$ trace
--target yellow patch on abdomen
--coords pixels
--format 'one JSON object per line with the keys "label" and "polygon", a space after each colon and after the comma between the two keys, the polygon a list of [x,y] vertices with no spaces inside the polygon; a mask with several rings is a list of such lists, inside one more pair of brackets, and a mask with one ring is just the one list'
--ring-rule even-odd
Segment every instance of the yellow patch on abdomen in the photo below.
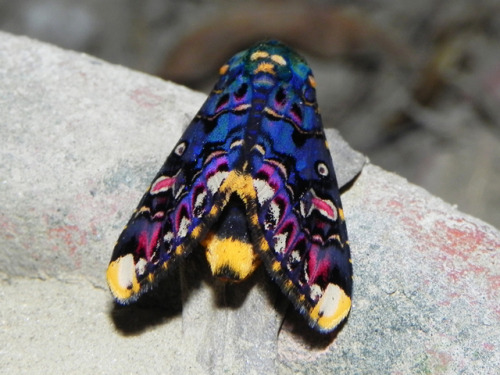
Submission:
{"label": "yellow patch on abdomen", "polygon": [[254,252],[252,244],[231,237],[227,238],[219,238],[216,234],[210,233],[203,242],[203,245],[206,249],[206,257],[211,269],[212,274],[216,277],[232,281],[242,281],[252,274],[259,264],[258,255]]}

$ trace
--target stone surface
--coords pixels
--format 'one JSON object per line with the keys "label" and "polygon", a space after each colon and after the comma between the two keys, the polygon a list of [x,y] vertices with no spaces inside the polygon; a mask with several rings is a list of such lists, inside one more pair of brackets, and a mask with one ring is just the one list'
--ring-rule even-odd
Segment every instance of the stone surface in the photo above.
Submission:
{"label": "stone surface", "polygon": [[[116,238],[142,194],[181,133],[203,101],[205,95],[89,57],[0,32],[0,128],[2,132],[0,203],[0,343],[0,367],[6,373],[118,373],[257,374],[392,373],[493,374],[500,365],[499,259],[500,233],[489,225],[464,214],[399,177],[368,163],[342,196],[353,256],[355,285],[352,313],[343,328],[334,336],[323,337],[310,331],[300,316],[289,308],[282,326],[286,302],[262,270],[242,286],[224,287],[203,275],[197,283],[191,262],[186,263],[159,305],[157,301],[124,308],[114,307],[103,277]],[[362,156],[344,150],[340,153],[354,162],[334,157],[339,180],[350,181],[366,161]],[[337,138],[328,135],[331,149],[337,151]]]}

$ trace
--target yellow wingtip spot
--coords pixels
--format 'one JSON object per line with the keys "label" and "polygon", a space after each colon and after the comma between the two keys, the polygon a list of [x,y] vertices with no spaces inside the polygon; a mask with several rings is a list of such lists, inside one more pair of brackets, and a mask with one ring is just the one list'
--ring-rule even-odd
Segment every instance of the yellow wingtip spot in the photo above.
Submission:
{"label": "yellow wingtip spot", "polygon": [[332,331],[337,325],[343,321],[350,311],[351,304],[351,300],[339,286],[334,284],[330,283],[321,297],[313,309],[310,310],[309,315],[316,323],[319,329],[323,331]]}
{"label": "yellow wingtip spot", "polygon": [[125,301],[127,300],[140,291],[140,285],[136,276],[134,260],[132,254],[128,254],[115,260],[109,264],[106,274],[108,285],[115,298],[121,301]]}
{"label": "yellow wingtip spot", "polygon": [[235,277],[235,281],[245,280],[257,267],[259,263],[257,256],[253,250],[253,246],[249,243],[244,242],[233,238],[220,238],[211,232],[202,243],[206,248],[206,257],[211,269],[212,273],[216,277],[221,274],[224,269],[229,269]]}

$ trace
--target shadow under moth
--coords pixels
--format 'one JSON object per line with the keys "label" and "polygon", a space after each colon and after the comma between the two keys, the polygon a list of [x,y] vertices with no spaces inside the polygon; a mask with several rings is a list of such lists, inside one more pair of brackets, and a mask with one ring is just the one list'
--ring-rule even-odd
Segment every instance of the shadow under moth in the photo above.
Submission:
{"label": "shadow under moth", "polygon": [[269,41],[257,45],[232,57],[220,70],[220,78],[205,102],[161,168],[117,241],[107,271],[107,282],[117,302],[127,304],[136,301],[140,295],[153,287],[160,276],[174,267],[179,259],[202,247],[213,275],[228,282],[245,280],[262,262],[272,278],[314,329],[324,333],[333,331],[347,316],[351,308],[352,267],[346,227],[334,169],[317,105],[314,80],[311,69],[302,58],[279,42]]}

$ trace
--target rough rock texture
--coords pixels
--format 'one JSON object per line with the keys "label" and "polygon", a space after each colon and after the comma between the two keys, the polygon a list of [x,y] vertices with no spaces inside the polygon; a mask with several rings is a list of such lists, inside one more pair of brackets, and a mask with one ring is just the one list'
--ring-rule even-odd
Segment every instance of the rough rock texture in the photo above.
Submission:
{"label": "rough rock texture", "polygon": [[[0,368],[6,373],[117,373],[258,374],[391,373],[494,374],[500,365],[499,259],[500,233],[489,225],[464,214],[399,177],[368,164],[342,196],[351,244],[355,275],[354,307],[348,321],[335,336],[323,337],[309,330],[299,315],[289,308],[282,323],[287,303],[261,269],[248,283],[224,288],[188,260],[166,288],[161,304],[150,302],[126,308],[114,307],[103,277],[116,238],[148,184],[205,97],[190,90],[83,55],[62,50],[24,38],[0,33],[0,128],[2,132],[0,202],[0,343]],[[334,160],[343,185],[358,173],[366,159],[344,147]],[[341,148],[338,138],[328,136],[334,152]]]}

